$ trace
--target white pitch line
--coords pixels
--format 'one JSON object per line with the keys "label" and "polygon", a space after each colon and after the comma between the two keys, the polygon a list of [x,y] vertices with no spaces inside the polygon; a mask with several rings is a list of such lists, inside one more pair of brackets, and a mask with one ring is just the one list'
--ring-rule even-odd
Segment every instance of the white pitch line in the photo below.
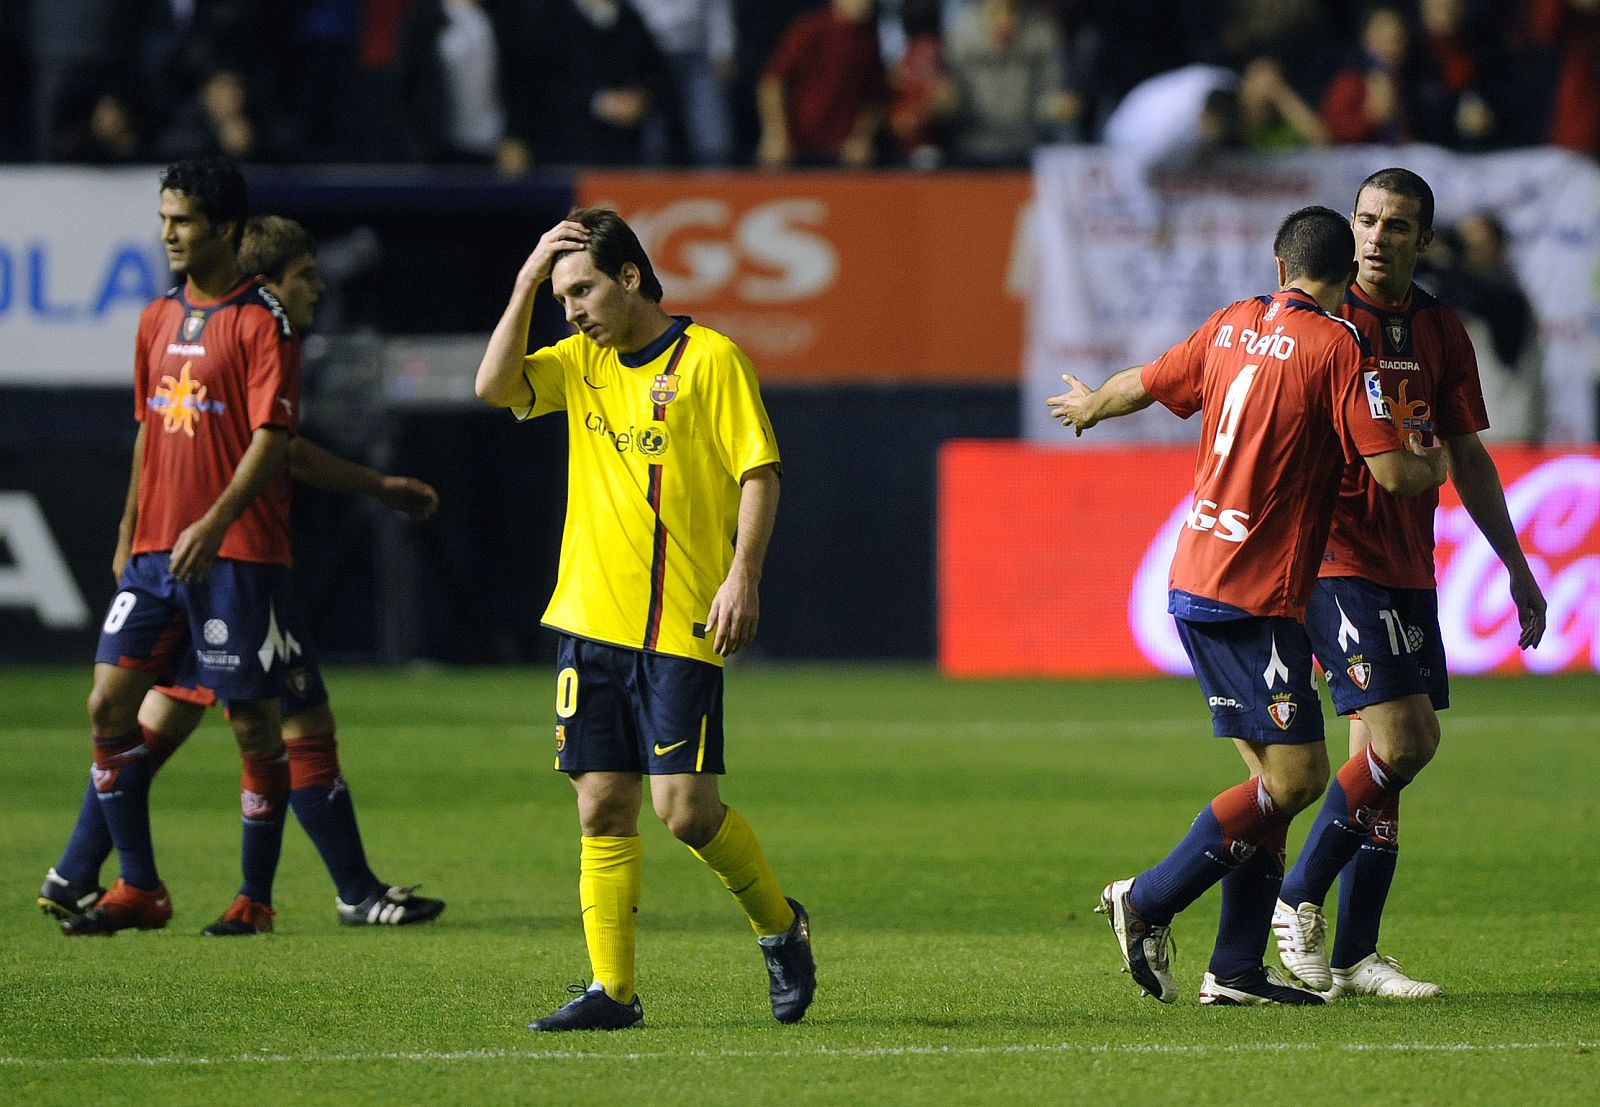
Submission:
{"label": "white pitch line", "polygon": [[1357,1054],[1394,1053],[1498,1054],[1511,1052],[1592,1051],[1600,1047],[1600,1042],[1578,1040],[1492,1043],[1456,1042],[1370,1043],[1320,1043],[1314,1042],[1177,1045],[1166,1043],[1087,1044],[1083,1043],[1049,1043],[976,1046],[908,1046],[820,1048],[808,1050],[669,1050],[614,1053],[588,1050],[387,1051],[311,1054],[265,1053],[186,1057],[180,1056],[57,1058],[0,1057],[0,1068],[53,1069],[76,1067],[211,1067],[250,1064],[266,1065],[353,1064],[380,1062],[412,1062],[609,1060],[631,1062],[764,1058],[867,1060],[908,1056],[1105,1055],[1156,1055],[1193,1056],[1301,1052],[1320,1052]]}

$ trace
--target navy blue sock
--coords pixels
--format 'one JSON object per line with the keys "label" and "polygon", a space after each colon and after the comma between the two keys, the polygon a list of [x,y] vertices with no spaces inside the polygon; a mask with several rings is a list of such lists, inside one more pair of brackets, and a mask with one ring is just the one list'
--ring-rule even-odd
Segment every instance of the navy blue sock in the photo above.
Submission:
{"label": "navy blue sock", "polygon": [[1257,777],[1253,777],[1219,794],[1196,817],[1185,836],[1162,861],[1136,878],[1130,898],[1134,909],[1153,925],[1168,925],[1174,915],[1186,908],[1212,885],[1253,854],[1263,842],[1281,840],[1289,824],[1289,817],[1282,814]]}
{"label": "navy blue sock", "polygon": [[358,904],[386,887],[368,866],[350,793],[342,780],[336,780],[332,788],[322,785],[295,788],[288,799],[297,818],[321,856],[341,900],[348,904]]}
{"label": "navy blue sock", "polygon": [[72,886],[93,888],[99,886],[102,865],[113,849],[113,842],[91,774],[74,828],[61,856],[55,866],[56,872]]}
{"label": "navy blue sock", "polygon": [[1367,841],[1341,871],[1337,927],[1330,959],[1333,966],[1348,969],[1377,950],[1382,915],[1398,861],[1398,848],[1391,844]]}
{"label": "navy blue sock", "polygon": [[148,801],[153,770],[144,747],[142,732],[136,729],[129,734],[107,739],[95,738],[95,789],[108,830],[119,856],[120,876],[128,884],[146,891],[153,891],[160,886],[153,850]]}
{"label": "navy blue sock", "polygon": [[1130,897],[1134,909],[1147,921],[1154,925],[1169,925],[1173,917],[1183,910],[1232,869],[1234,864],[1226,849],[1221,825],[1209,805],[1198,814],[1185,835],[1163,860],[1136,877]]}
{"label": "navy blue sock", "polygon": [[1372,833],[1374,825],[1384,809],[1395,802],[1400,790],[1408,781],[1395,775],[1369,747],[1355,754],[1329,782],[1322,805],[1313,822],[1296,863],[1283,882],[1282,899],[1292,907],[1306,903],[1323,904],[1338,875]]}
{"label": "navy blue sock", "polygon": [[1219,981],[1232,981],[1263,965],[1273,910],[1278,898],[1283,878],[1282,838],[1286,836],[1287,826],[1277,842],[1264,842],[1254,854],[1221,880],[1221,909],[1216,943],[1208,968]]}
{"label": "navy blue sock", "polygon": [[241,865],[243,880],[239,893],[258,903],[270,905],[274,880],[279,861],[288,809],[289,773],[286,753],[281,750],[277,754],[259,758],[244,757],[241,781],[242,828]]}
{"label": "navy blue sock", "polygon": [[1293,906],[1308,902],[1322,905],[1337,875],[1371,832],[1349,818],[1347,797],[1336,777],[1329,783],[1324,800],[1313,822],[1294,867],[1285,879],[1282,890],[1283,901]]}

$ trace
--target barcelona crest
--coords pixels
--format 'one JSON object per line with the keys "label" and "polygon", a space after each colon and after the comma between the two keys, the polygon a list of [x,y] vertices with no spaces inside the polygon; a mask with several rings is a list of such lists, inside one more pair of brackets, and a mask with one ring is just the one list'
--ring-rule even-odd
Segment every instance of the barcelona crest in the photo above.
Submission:
{"label": "barcelona crest", "polygon": [[1372,667],[1370,663],[1360,662],[1354,662],[1347,669],[1347,673],[1353,683],[1362,691],[1366,691],[1369,685],[1372,673]]}
{"label": "barcelona crest", "polygon": [[564,750],[566,743],[566,733],[564,724],[557,724],[555,728],[555,747],[558,754]]}
{"label": "barcelona crest", "polygon": [[1276,698],[1266,709],[1273,722],[1282,730],[1287,730],[1292,723],[1297,713],[1298,705],[1285,695],[1281,698]]}
{"label": "barcelona crest", "polygon": [[1397,354],[1403,352],[1407,344],[1409,335],[1403,317],[1390,317],[1384,328],[1384,332],[1392,352]]}
{"label": "barcelona crest", "polygon": [[673,400],[678,395],[679,381],[679,374],[669,372],[657,375],[654,379],[650,394],[651,401],[656,404],[666,404]]}

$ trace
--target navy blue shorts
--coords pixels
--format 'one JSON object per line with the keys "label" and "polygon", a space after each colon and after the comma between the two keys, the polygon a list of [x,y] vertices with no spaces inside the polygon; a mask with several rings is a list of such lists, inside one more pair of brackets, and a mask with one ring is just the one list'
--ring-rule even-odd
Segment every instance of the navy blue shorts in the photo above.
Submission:
{"label": "navy blue shorts", "polygon": [[723,669],[705,662],[619,647],[563,634],[558,635],[556,697],[556,769],[570,774],[591,771],[631,772],[652,775],[724,772]]}
{"label": "navy blue shorts", "polygon": [[1243,739],[1256,743],[1301,744],[1324,741],[1324,726],[1309,640],[1301,623],[1287,617],[1252,617],[1219,621],[1192,621],[1175,617],[1179,637],[1191,661],[1212,715],[1216,737]]}
{"label": "navy blue shorts", "polygon": [[[284,629],[289,651],[289,662],[280,699],[280,715],[285,719],[311,709],[327,705],[329,698],[313,648],[303,633],[304,624],[298,615],[298,605],[294,605]],[[174,680],[161,686],[162,693],[173,698],[207,707],[213,706],[219,699],[213,690],[199,682],[193,651],[185,653]]]}
{"label": "navy blue shorts", "polygon": [[1325,671],[1337,713],[1345,716],[1368,706],[1415,694],[1428,694],[1435,711],[1449,706],[1448,673],[1438,617],[1437,594],[1434,590],[1389,588],[1355,577],[1319,578],[1308,605],[1306,626],[1317,659]]}
{"label": "navy blue shorts", "polygon": [[158,681],[175,680],[189,660],[193,680],[229,702],[278,699],[283,692],[293,640],[280,622],[279,613],[290,611],[288,567],[218,558],[204,580],[184,583],[170,576],[168,552],[136,554],[125,566],[118,594],[113,599],[102,627],[95,661],[154,673]]}

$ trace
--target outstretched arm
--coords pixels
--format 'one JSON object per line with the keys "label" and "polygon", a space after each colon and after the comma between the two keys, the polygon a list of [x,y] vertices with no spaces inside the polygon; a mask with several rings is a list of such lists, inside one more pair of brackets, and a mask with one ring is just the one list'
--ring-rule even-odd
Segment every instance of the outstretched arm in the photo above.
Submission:
{"label": "outstretched arm", "polygon": [[1526,650],[1539,644],[1546,626],[1546,601],[1527,561],[1508,511],[1503,488],[1495,463],[1476,433],[1446,437],[1441,441],[1450,463],[1451,478],[1466,510],[1509,573],[1511,595],[1516,606],[1521,627],[1519,647]]}
{"label": "outstretched arm", "polygon": [[1110,378],[1099,389],[1091,389],[1073,374],[1065,374],[1062,379],[1070,386],[1067,392],[1046,399],[1052,417],[1066,426],[1072,426],[1077,437],[1104,419],[1128,415],[1149,407],[1155,400],[1145,389],[1141,376],[1142,365],[1120,371]]}
{"label": "outstretched arm", "polygon": [[479,398],[494,406],[503,408],[532,406],[531,386],[523,375],[523,359],[527,351],[528,334],[537,289],[549,278],[554,262],[561,254],[585,248],[588,242],[588,230],[578,223],[564,220],[544,234],[518,273],[511,298],[492,335],[476,375],[475,390]]}
{"label": "outstretched arm", "polygon": [[759,587],[766,554],[775,521],[779,492],[779,477],[775,466],[767,465],[751,471],[742,482],[734,557],[727,576],[712,600],[706,621],[707,633],[713,636],[713,648],[720,655],[728,657],[754,640],[759,620]]}
{"label": "outstretched arm", "polygon": [[410,477],[389,475],[340,457],[302,436],[296,436],[289,445],[289,464],[294,478],[317,487],[346,494],[365,496],[404,513],[414,520],[421,521],[431,517],[439,505],[438,493],[430,484]]}

